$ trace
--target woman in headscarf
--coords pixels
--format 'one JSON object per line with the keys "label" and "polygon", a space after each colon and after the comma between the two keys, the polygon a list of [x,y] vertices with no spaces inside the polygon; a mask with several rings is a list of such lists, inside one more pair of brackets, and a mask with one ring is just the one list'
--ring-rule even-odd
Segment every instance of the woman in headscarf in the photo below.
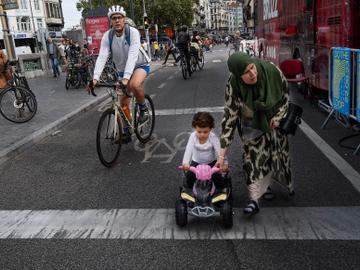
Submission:
{"label": "woman in headscarf", "polygon": [[232,55],[228,60],[228,68],[231,73],[225,93],[225,101],[224,114],[222,122],[221,148],[217,163],[222,168],[227,150],[232,141],[238,121],[240,122],[241,137],[243,148],[243,163],[250,201],[244,209],[244,214],[256,214],[259,210],[259,199],[265,194],[272,195],[269,187],[274,179],[287,187],[290,193],[294,192],[291,177],[289,146],[287,137],[278,129],[280,120],[287,114],[289,101],[288,89],[286,79],[278,68],[270,62],[253,58],[244,53],[239,52]]}

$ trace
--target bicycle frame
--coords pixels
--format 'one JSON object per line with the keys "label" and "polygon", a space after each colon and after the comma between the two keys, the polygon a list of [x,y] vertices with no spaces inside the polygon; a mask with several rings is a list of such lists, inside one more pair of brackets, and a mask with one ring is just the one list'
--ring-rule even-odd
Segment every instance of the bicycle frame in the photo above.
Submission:
{"label": "bicycle frame", "polygon": [[114,121],[114,134],[112,135],[116,136],[117,119],[118,120],[120,120],[121,126],[124,127],[126,123],[127,127],[128,126],[130,134],[134,134],[135,124],[135,98],[132,94],[130,104],[131,110],[130,109],[131,114],[131,121],[127,118],[125,113],[120,103],[119,98],[120,97],[125,95],[122,90],[123,89],[118,89],[117,86],[113,86],[115,87],[109,91],[108,92],[112,99],[112,106],[111,106],[114,110],[115,114]]}

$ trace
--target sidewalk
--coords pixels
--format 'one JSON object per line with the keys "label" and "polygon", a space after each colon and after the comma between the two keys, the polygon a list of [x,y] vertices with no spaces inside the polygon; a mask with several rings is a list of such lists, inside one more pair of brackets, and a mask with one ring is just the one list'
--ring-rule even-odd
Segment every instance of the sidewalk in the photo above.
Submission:
{"label": "sidewalk", "polygon": [[[18,154],[35,143],[48,136],[57,130],[66,123],[105,100],[108,96],[104,89],[96,88],[97,98],[87,94],[84,88],[65,90],[65,72],[60,78],[46,77],[40,77],[28,80],[30,87],[36,96],[38,104],[38,109],[36,114],[33,119],[26,123],[20,124],[13,123],[0,116],[0,132],[1,136],[0,145],[0,164],[12,157]],[[151,64],[151,73],[155,72],[163,67],[158,61]]]}

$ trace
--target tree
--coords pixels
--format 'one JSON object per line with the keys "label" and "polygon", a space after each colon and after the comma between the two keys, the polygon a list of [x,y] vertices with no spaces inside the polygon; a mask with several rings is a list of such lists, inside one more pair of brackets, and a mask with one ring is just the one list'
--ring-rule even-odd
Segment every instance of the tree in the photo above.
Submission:
{"label": "tree", "polygon": [[[148,16],[151,22],[157,24],[161,27],[165,26],[176,27],[184,24],[186,25],[190,25],[193,19],[193,4],[199,0],[145,0],[146,10]],[[126,10],[128,15],[130,15],[129,4],[129,0],[79,0],[76,4],[78,10],[87,10],[101,6],[108,7],[115,5],[122,5]],[[133,0],[134,4],[135,22],[138,25],[142,25],[143,17],[143,11],[142,0]]]}

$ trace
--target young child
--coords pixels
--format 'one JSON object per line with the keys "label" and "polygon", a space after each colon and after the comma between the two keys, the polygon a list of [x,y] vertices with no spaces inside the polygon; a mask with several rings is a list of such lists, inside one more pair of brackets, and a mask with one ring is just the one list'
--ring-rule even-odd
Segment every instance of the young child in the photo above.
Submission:
{"label": "young child", "polygon": [[[211,131],[214,127],[214,119],[209,112],[198,112],[193,116],[192,126],[195,130],[190,136],[187,144],[183,159],[183,167],[186,172],[186,183],[188,188],[192,188],[194,183],[196,180],[195,174],[189,170],[190,166],[194,166],[195,167],[199,164],[207,164],[212,167],[216,164],[220,149],[220,143],[219,138]],[[212,180],[213,180],[217,188],[221,188],[225,187],[223,177],[218,173],[212,176]]]}

